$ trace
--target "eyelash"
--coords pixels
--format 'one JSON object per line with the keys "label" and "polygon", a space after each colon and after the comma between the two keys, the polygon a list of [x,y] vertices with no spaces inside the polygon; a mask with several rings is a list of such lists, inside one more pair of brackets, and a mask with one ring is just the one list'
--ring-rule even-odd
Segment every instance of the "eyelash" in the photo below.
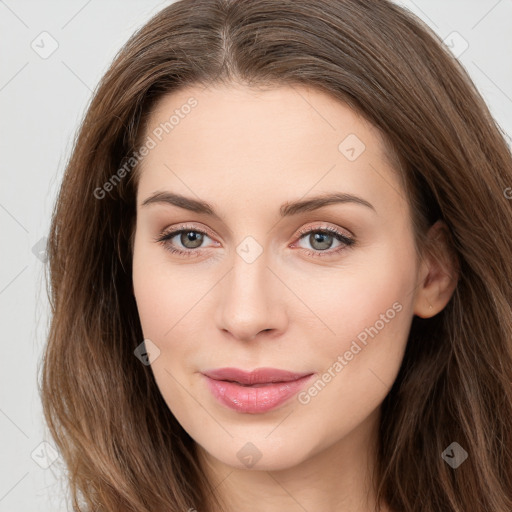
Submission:
{"label": "eyelash", "polygon": [[[334,255],[355,244],[356,240],[343,234],[334,228],[330,227],[323,227],[312,229],[311,228],[299,230],[299,240],[312,233],[326,233],[332,235],[343,244],[335,250],[315,251],[307,249],[303,249],[308,256],[317,257],[326,257]],[[200,253],[202,249],[189,249],[185,250],[177,249],[167,242],[176,236],[184,232],[194,232],[211,237],[206,231],[183,225],[177,229],[167,232],[163,232],[154,238],[154,242],[159,243],[167,250],[173,254],[188,257],[192,257]]]}

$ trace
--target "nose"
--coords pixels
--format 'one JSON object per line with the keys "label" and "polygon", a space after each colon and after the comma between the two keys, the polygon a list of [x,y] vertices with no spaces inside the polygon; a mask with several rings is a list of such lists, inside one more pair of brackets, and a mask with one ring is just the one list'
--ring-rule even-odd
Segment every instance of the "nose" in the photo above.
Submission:
{"label": "nose", "polygon": [[285,287],[268,266],[264,253],[250,264],[237,254],[234,260],[233,267],[225,278],[218,290],[219,298],[216,314],[216,324],[218,328],[231,334],[235,339],[243,341],[252,341],[262,332],[278,334],[284,332],[287,323]]}

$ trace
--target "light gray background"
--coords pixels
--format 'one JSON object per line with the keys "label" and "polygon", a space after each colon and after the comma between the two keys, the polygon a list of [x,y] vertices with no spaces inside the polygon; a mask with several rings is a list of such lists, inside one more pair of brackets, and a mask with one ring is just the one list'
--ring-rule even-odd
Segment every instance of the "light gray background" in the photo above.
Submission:
{"label": "light gray background", "polygon": [[[1,245],[2,263],[0,269],[0,307],[3,331],[0,380],[0,512],[67,511],[64,490],[57,479],[60,473],[59,460],[46,469],[39,465],[51,457],[51,450],[45,450],[43,441],[54,443],[46,437],[37,387],[38,368],[48,326],[48,308],[43,276],[45,254],[37,250],[49,229],[51,211],[76,131],[96,85],[118,50],[133,32],[164,6],[172,2],[121,0],[28,1],[0,0],[0,112],[1,178],[0,199]],[[398,2],[406,6],[425,21],[444,39],[455,31],[447,40],[469,72],[503,130],[512,135],[512,0],[405,0]],[[51,44],[59,45],[49,57],[43,54],[51,49]],[[46,30],[51,36],[39,35]]]}

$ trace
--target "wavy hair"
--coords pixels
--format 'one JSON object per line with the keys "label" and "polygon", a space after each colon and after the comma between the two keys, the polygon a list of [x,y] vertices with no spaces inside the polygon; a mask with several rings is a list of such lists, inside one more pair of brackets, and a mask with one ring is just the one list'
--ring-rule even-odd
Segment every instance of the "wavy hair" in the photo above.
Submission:
{"label": "wavy hair", "polygon": [[[381,131],[412,206],[417,248],[425,249],[425,229],[439,218],[447,224],[459,267],[459,279],[452,298],[442,312],[429,319],[414,316],[401,369],[382,405],[378,455],[374,476],[378,500],[401,512],[511,512],[512,504],[512,202],[506,192],[512,185],[512,156],[503,134],[467,73],[434,32],[410,12],[386,0],[179,0],[163,9],[133,35],[117,55],[95,91],[77,135],[54,208],[48,242],[47,290],[52,310],[39,385],[46,423],[65,463],[74,511],[142,512],[195,510],[212,512],[223,509],[197,460],[195,443],[177,421],[162,398],[149,366],[141,364],[133,352],[143,339],[131,279],[138,173],[134,155],[142,145],[145,124],[153,106],[163,96],[186,86],[240,83],[250,87],[311,86],[348,105]],[[468,451],[468,459],[454,470],[440,456],[453,441]]]}

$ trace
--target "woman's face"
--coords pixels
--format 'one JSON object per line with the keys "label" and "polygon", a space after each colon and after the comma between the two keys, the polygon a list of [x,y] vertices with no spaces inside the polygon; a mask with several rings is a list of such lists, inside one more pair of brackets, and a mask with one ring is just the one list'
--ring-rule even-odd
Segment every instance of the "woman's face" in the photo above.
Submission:
{"label": "woman's face", "polygon": [[[143,159],[137,197],[137,216],[133,268],[134,292],[154,376],[165,401],[185,430],[210,456],[230,466],[275,469],[291,467],[375,424],[381,403],[393,384],[402,360],[412,319],[418,303],[421,268],[414,249],[411,213],[399,181],[386,158],[378,132],[346,106],[315,90],[298,87],[261,91],[235,86],[228,88],[187,88],[163,98],[153,112],[145,139],[149,153]],[[263,367],[271,370],[250,375],[212,370],[234,367],[246,373]],[[154,240],[179,229],[185,230],[160,243]],[[161,198],[147,201],[158,192]]]}

